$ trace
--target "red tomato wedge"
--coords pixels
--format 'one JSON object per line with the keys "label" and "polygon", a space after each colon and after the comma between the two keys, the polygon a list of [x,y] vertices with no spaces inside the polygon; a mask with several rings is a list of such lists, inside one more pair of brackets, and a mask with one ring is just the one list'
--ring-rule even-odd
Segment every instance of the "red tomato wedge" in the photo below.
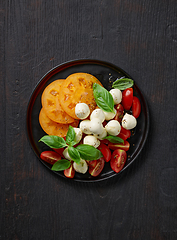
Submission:
{"label": "red tomato wedge", "polygon": [[122,93],[122,104],[125,110],[130,110],[131,106],[132,106],[133,98],[133,88],[129,88],[125,89]]}
{"label": "red tomato wedge", "polygon": [[125,151],[120,149],[118,149],[114,151],[111,158],[110,165],[113,171],[115,171],[117,173],[121,171],[125,164],[127,157],[127,155]]}
{"label": "red tomato wedge", "polygon": [[97,161],[97,162],[95,167],[93,167],[89,166],[89,173],[93,176],[95,177],[99,175],[102,171],[104,167],[105,163],[105,161],[103,157],[101,158],[95,161]]}
{"label": "red tomato wedge", "polygon": [[141,104],[139,99],[135,96],[133,97],[132,108],[132,112],[134,117],[137,118],[139,117],[141,110]]}
{"label": "red tomato wedge", "polygon": [[75,169],[73,168],[73,164],[71,164],[71,166],[67,169],[64,170],[64,175],[68,178],[74,178],[75,174]]}
{"label": "red tomato wedge", "polygon": [[106,162],[109,162],[111,158],[111,151],[108,146],[103,143],[101,143],[98,147],[97,149],[100,150],[103,155],[104,158]]}
{"label": "red tomato wedge", "polygon": [[45,151],[40,154],[40,158],[44,161],[53,165],[53,164],[59,160],[61,160],[61,156],[56,152],[52,151]]}
{"label": "red tomato wedge", "polygon": [[130,147],[130,143],[128,141],[124,141],[123,145],[122,143],[109,143],[108,146],[111,150],[121,149],[125,151],[128,151]]}
{"label": "red tomato wedge", "polygon": [[122,105],[121,104],[117,104],[115,107],[116,111],[116,116],[115,114],[114,120],[116,120],[120,123],[123,117],[124,113],[124,109]]}
{"label": "red tomato wedge", "polygon": [[63,154],[64,148],[60,148],[56,149],[52,149],[63,157]]}
{"label": "red tomato wedge", "polygon": [[121,126],[121,130],[118,136],[119,137],[123,139],[124,141],[128,139],[131,135],[131,131],[126,129]]}

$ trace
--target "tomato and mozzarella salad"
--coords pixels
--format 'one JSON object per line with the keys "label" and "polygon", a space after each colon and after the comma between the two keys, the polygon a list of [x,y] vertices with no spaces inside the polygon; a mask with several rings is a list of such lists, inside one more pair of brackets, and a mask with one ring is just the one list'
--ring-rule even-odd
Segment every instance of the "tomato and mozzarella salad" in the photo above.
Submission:
{"label": "tomato and mozzarella salad", "polygon": [[[57,134],[56,135],[50,134],[44,136],[39,140],[44,143],[52,149],[41,153],[40,158],[44,161],[52,165],[51,169],[54,171],[63,171],[65,176],[69,178],[74,178],[76,172],[83,174],[89,172],[91,176],[96,177],[102,172],[105,164],[109,164],[113,171],[117,173],[121,171],[125,164],[127,159],[127,152],[131,146],[128,140],[131,136],[131,130],[135,128],[137,124],[137,119],[141,112],[141,106],[140,101],[133,93],[133,80],[125,78],[117,79],[112,85],[112,89],[109,91],[103,87],[99,81],[91,81],[91,84],[79,75],[78,82],[81,84],[90,85],[89,92],[87,88],[82,92],[79,100],[72,104],[72,115],[66,108],[67,114],[69,117],[64,127],[68,127],[65,135]],[[77,91],[80,88],[74,88],[76,85],[76,79],[74,79],[75,85],[70,82],[67,86],[69,90]],[[91,100],[82,100],[81,96],[85,94],[87,97],[87,93],[89,94]],[[61,98],[55,95],[55,100],[51,100],[56,104],[59,98],[61,106],[65,106],[61,102]],[[69,119],[76,119],[72,121],[77,122],[76,126],[68,123]],[[44,118],[43,116],[41,121],[39,117],[42,129],[45,124]],[[59,125],[61,130],[63,123],[57,122],[54,122],[55,126]],[[69,99],[69,91],[67,92],[63,101]],[[48,116],[45,118],[51,123],[52,119],[48,120]],[[72,80],[72,75],[70,75],[68,79]],[[65,113],[65,109],[61,110]],[[60,115],[58,119],[61,119]]]}

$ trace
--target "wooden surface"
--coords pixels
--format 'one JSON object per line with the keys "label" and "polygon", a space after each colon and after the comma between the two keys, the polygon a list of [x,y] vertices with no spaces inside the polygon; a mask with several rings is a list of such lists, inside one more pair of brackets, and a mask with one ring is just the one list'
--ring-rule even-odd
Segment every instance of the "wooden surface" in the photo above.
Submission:
{"label": "wooden surface", "polygon": [[[177,106],[177,76],[176,72],[177,38],[177,0],[133,0],[100,0],[94,1],[82,0],[53,0],[49,1],[35,0],[26,0],[22,1],[14,0],[1,0],[0,5],[0,79],[1,83],[0,94],[0,141],[1,145],[0,158],[0,240],[47,240],[51,239],[62,240],[78,239],[87,240],[156,240],[177,239]],[[134,78],[147,100],[150,112],[150,129],[148,139],[142,152],[134,163],[121,175],[99,183],[78,183],[58,177],[43,166],[38,160],[30,146],[26,133],[26,115],[27,105],[32,91],[42,76],[55,66],[67,61],[82,58],[97,59],[110,62],[122,68]]]}

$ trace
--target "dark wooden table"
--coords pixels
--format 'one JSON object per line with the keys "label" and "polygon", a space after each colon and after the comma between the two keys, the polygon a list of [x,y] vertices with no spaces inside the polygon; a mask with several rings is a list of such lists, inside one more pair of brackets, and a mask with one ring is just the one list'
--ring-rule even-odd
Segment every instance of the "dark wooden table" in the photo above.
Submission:
{"label": "dark wooden table", "polygon": [[[39,0],[9,1],[5,0],[0,2],[0,78],[1,82],[0,95],[0,141],[1,145],[0,158],[0,226],[0,240],[46,240],[53,239],[68,240],[72,239],[97,240],[135,240],[173,240],[177,239],[177,104],[177,74],[176,70],[177,40],[177,0],[133,0],[107,0],[87,1],[58,0],[46,1]],[[95,183],[82,183],[66,180],[56,175],[43,166],[34,153],[27,138],[26,129],[26,114],[27,106],[31,93],[41,77],[53,67],[67,61],[81,58],[92,59],[97,59],[110,62],[122,68],[132,76],[142,91],[148,103],[150,114],[150,129],[148,139],[141,153],[134,163],[120,175],[104,181]]]}

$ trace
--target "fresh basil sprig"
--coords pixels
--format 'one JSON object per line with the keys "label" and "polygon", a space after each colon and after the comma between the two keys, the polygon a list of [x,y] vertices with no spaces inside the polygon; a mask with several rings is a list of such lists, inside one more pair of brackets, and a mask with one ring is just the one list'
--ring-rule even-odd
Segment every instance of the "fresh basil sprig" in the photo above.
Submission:
{"label": "fresh basil sprig", "polygon": [[40,141],[45,143],[45,144],[51,148],[57,148],[55,149],[60,148],[62,148],[67,146],[66,141],[61,137],[53,135],[46,135],[42,137],[39,141],[40,143]]}
{"label": "fresh basil sprig", "polygon": [[70,161],[65,159],[62,159],[58,161],[52,166],[51,170],[56,171],[61,171],[67,169],[71,166],[71,162]]}
{"label": "fresh basil sprig", "polygon": [[133,86],[134,85],[134,81],[132,79],[126,78],[122,77],[124,78],[117,79],[112,85],[113,88],[116,88],[120,90],[124,90]]}
{"label": "fresh basil sprig", "polygon": [[114,103],[112,95],[103,87],[96,83],[94,83],[93,86],[93,93],[95,100],[95,101],[99,108],[106,112],[114,112]]}
{"label": "fresh basil sprig", "polygon": [[100,151],[94,147],[90,145],[84,144],[80,144],[82,145],[78,145],[76,148],[78,151],[82,159],[87,160],[96,160],[104,156],[102,154],[101,152],[102,151]]}
{"label": "fresh basil sprig", "polygon": [[80,156],[79,151],[75,148],[71,146],[69,146],[68,149],[68,153],[72,160],[79,164],[80,162],[80,158],[81,160]]}
{"label": "fresh basil sprig", "polygon": [[103,139],[106,139],[113,143],[124,143],[124,140],[119,137],[110,135],[108,136],[107,136]]}

